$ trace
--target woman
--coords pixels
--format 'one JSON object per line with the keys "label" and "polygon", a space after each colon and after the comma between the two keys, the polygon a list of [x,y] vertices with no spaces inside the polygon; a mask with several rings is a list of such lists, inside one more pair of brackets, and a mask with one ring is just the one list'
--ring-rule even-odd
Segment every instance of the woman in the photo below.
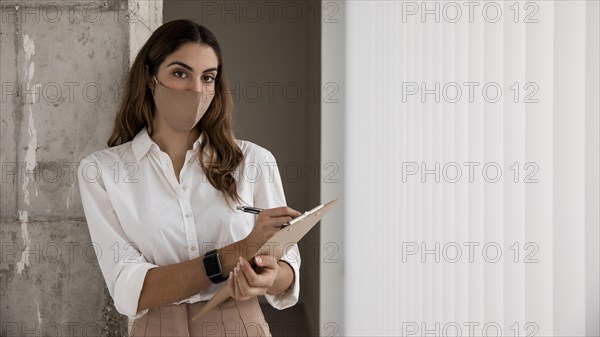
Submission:
{"label": "woman", "polygon": [[[101,270],[117,311],[129,317],[131,336],[271,335],[256,297],[264,295],[273,307],[283,309],[296,304],[299,293],[299,251],[295,244],[279,262],[267,255],[253,257],[254,252],[284,223],[301,214],[287,206],[275,159],[269,151],[253,143],[235,139],[232,130],[232,101],[228,93],[220,47],[214,35],[206,28],[186,19],[167,22],[155,31],[139,52],[129,74],[124,96],[117,114],[112,135],[108,141],[109,148],[91,153],[80,162],[78,176],[84,211]],[[227,286],[232,298],[198,320],[191,319],[222,286]],[[235,204],[264,208],[257,216],[235,210]]]}

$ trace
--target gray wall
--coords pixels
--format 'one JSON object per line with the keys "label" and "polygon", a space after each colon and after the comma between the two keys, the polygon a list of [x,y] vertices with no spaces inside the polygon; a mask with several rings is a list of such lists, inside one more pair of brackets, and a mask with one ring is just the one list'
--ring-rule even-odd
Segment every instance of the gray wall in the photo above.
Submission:
{"label": "gray wall", "polygon": [[155,28],[162,24],[162,1],[127,2],[123,0],[74,2],[61,4],[27,1],[4,1],[0,3],[0,72],[2,89],[0,135],[0,145],[2,176],[0,195],[0,235],[1,249],[0,272],[0,336],[43,335],[125,335],[127,321],[115,311],[100,271],[86,225],[76,180],[77,165],[84,156],[96,150],[105,148],[117,107],[119,89],[124,82],[129,68],[130,59]]}
{"label": "gray wall", "polygon": [[[164,22],[182,18],[191,19],[208,27],[217,37],[222,47],[227,78],[236,103],[235,122],[237,138],[252,141],[270,150],[277,160],[285,189],[288,206],[303,211],[319,204],[320,154],[320,21],[321,3],[317,1],[248,2],[240,1],[169,1],[164,4]],[[319,302],[319,230],[317,226],[300,244],[302,261],[301,272],[301,305],[291,310],[280,312],[264,311],[275,334],[293,334],[301,324],[306,323],[310,334],[318,334]],[[298,313],[295,317],[289,317],[289,313]],[[304,308],[304,312],[298,312],[298,308]]]}

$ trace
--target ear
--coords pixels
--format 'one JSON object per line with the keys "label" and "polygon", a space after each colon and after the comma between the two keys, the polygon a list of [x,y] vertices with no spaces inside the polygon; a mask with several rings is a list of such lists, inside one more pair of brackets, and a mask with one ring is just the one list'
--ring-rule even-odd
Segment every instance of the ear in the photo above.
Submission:
{"label": "ear", "polygon": [[155,84],[153,78],[152,78],[148,81],[147,86],[152,92],[154,92],[155,86]]}
{"label": "ear", "polygon": [[148,65],[144,65],[145,69],[145,74],[148,79],[146,86],[152,91],[154,91],[155,84],[153,78],[152,74],[150,73]]}

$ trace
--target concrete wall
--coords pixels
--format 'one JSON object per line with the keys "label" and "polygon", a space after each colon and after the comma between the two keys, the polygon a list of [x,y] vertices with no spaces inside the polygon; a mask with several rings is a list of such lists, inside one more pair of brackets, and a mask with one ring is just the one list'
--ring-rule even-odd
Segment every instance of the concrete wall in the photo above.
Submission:
{"label": "concrete wall", "polygon": [[[277,160],[289,206],[302,211],[320,204],[320,173],[332,173],[324,171],[320,162],[320,95],[321,1],[296,1],[169,1],[164,3],[164,22],[185,17],[208,27],[217,36],[223,51],[226,74],[235,103],[235,126],[237,138],[252,141],[270,150]],[[302,260],[301,271],[301,306],[281,312],[264,311],[274,333],[291,335],[298,331],[301,324],[306,324],[303,334],[318,334],[319,304],[319,227],[299,243]]]}
{"label": "concrete wall", "polygon": [[1,100],[0,155],[2,174],[0,201],[1,250],[0,273],[0,336],[35,335],[125,335],[127,322],[115,311],[105,286],[90,240],[76,182],[76,171],[79,161],[90,152],[105,148],[130,62],[152,31],[162,23],[162,1],[120,1],[73,2],[1,1],[0,6],[0,50]]}

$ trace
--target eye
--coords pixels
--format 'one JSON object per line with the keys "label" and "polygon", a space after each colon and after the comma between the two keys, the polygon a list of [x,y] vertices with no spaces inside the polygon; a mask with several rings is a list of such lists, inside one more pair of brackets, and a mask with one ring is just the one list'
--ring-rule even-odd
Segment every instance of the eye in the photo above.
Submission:
{"label": "eye", "polygon": [[207,82],[211,83],[215,81],[215,77],[211,75],[207,75],[203,76],[204,81]]}
{"label": "eye", "polygon": [[179,70],[175,71],[174,70],[173,74],[175,77],[182,78],[186,78],[187,76],[188,75],[184,72]]}

